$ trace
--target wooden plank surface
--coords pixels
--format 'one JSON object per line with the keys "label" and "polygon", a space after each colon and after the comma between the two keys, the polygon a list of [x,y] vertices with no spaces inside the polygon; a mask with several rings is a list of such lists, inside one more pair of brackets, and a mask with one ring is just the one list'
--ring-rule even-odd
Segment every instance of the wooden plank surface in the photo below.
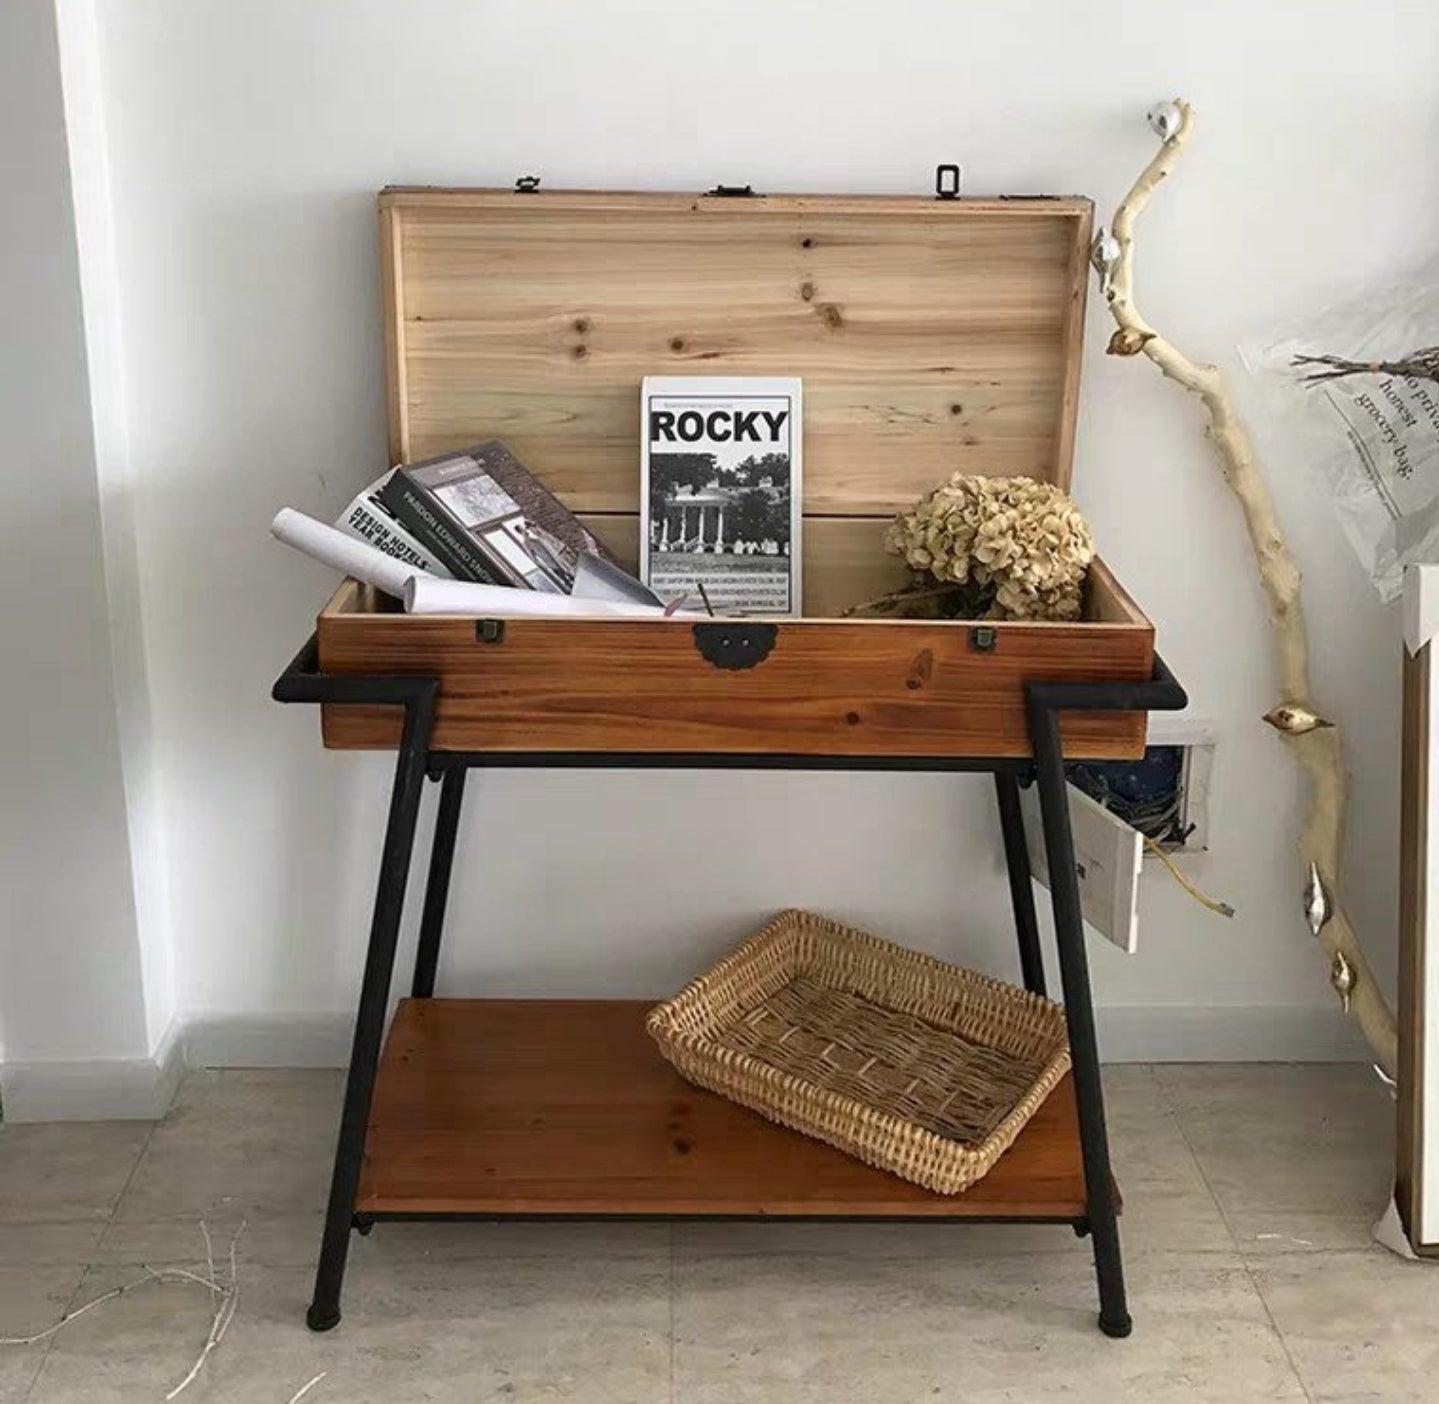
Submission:
{"label": "wooden plank surface", "polygon": [[[699,654],[690,620],[509,620],[501,643],[477,643],[474,619],[446,616],[407,616],[327,610],[320,620],[321,663],[329,672],[434,675],[442,679],[433,744],[439,750],[507,751],[690,752],[856,756],[1029,755],[1031,751],[1024,704],[1024,683],[1033,680],[1147,679],[1152,662],[1152,630],[1129,623],[998,624],[992,652],[975,651],[965,624],[912,621],[792,621],[782,623],[771,654],[742,672],[717,668]],[[1074,712],[1060,718],[1066,753],[1073,757],[1133,756],[1144,748],[1145,719],[1142,713]],[[395,709],[327,706],[323,719],[327,746],[392,748],[398,735]]]}
{"label": "wooden plank surface", "polygon": [[905,507],[951,472],[1024,473],[1069,483],[1091,207],[1083,200],[940,202],[923,198],[779,197],[723,201],[690,195],[419,190],[382,196],[393,457],[414,460],[489,437],[501,437],[577,511],[628,512],[638,498],[638,387],[645,374],[800,375],[805,381],[805,510],[815,515],[884,514]]}
{"label": "wooden plank surface", "polygon": [[937,1196],[686,1083],[664,1062],[642,1027],[649,1002],[402,1000],[388,1038],[376,1089],[357,1206],[359,1212],[922,1216],[1075,1219],[1084,1214],[1085,1195],[1071,1082],[1065,1079],[989,1175],[961,1196]]}

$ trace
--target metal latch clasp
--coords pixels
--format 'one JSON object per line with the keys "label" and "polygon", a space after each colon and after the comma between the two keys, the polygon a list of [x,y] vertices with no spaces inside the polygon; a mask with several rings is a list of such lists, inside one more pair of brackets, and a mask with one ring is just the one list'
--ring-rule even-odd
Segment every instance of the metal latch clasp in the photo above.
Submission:
{"label": "metal latch clasp", "polygon": [[778,628],[774,623],[742,621],[717,621],[694,624],[693,631],[695,645],[700,654],[715,667],[727,670],[742,670],[754,667],[768,657],[777,640]]}

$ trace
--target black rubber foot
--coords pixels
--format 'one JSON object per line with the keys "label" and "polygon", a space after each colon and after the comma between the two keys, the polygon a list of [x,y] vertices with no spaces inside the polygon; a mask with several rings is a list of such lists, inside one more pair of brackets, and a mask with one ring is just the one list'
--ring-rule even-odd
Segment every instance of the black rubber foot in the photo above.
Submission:
{"label": "black rubber foot", "polygon": [[316,1305],[312,1304],[307,1311],[306,1318],[306,1323],[309,1329],[314,1332],[325,1332],[333,1329],[340,1323],[341,1315],[338,1309],[328,1312],[321,1312]]}
{"label": "black rubber foot", "polygon": [[355,1230],[361,1237],[368,1237],[372,1231],[374,1226],[374,1220],[357,1220],[354,1225]]}
{"label": "black rubber foot", "polygon": [[1122,1317],[1110,1319],[1101,1314],[1098,1322],[1101,1332],[1110,1338],[1123,1339],[1131,1335],[1133,1327],[1132,1318],[1126,1313]]}
{"label": "black rubber foot", "polygon": [[1086,1222],[1077,1222],[1072,1225],[1074,1234],[1078,1238],[1083,1239],[1090,1236],[1090,1225]]}

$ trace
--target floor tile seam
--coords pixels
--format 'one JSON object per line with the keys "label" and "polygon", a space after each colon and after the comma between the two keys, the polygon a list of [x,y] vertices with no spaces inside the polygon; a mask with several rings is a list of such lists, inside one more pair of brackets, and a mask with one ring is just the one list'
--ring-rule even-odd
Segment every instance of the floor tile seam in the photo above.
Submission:
{"label": "floor tile seam", "polygon": [[1240,1255],[1246,1275],[1270,1325],[1278,1340],[1291,1370],[1308,1404],[1315,1404],[1314,1397],[1303,1374],[1300,1370],[1287,1336],[1279,1325],[1252,1265]]}
{"label": "floor tile seam", "polygon": [[95,1246],[96,1251],[103,1247],[115,1222],[120,1207],[133,1184],[140,1167],[147,1155],[160,1122],[156,1121],[150,1123],[149,1128],[121,1187],[111,1204],[102,1230]]}
{"label": "floor tile seam", "polygon": [[[120,1188],[110,1205],[104,1221],[104,1225],[90,1252],[97,1252],[109,1232],[119,1205],[130,1187],[152,1141],[158,1121],[152,1121],[149,1126]],[[62,1331],[55,1331],[46,1341],[39,1361],[22,1397],[23,1402],[32,1398]],[[74,1287],[67,1298],[62,1315],[67,1316],[75,1309],[79,1295],[94,1271],[94,1262],[86,1262],[81,1268]]]}
{"label": "floor tile seam", "polygon": [[[22,1404],[26,1404],[32,1398],[53,1351],[64,1330],[52,1332],[44,1343],[40,1358],[21,1398]],[[77,1307],[79,1297],[93,1270],[93,1265],[88,1263],[82,1266],[74,1286],[66,1298],[61,1314],[61,1319],[67,1318]]]}
{"label": "floor tile seam", "polygon": [[1245,1253],[1229,1215],[1215,1191],[1202,1161],[1192,1143],[1177,1109],[1170,1104],[1166,1093],[1167,1113],[1173,1120],[1179,1135],[1205,1188],[1217,1210],[1234,1246],[1234,1254],[1284,1355],[1292,1376],[1308,1404],[1315,1403],[1304,1376],[1300,1371],[1287,1338],[1280,1328]]}

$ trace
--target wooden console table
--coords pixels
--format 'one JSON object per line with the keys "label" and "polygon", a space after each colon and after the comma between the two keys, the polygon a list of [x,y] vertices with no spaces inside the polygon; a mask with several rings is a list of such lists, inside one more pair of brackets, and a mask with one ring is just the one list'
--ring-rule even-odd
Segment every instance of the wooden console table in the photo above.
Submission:
{"label": "wooden console table", "polygon": [[[1090,565],[1082,620],[860,620],[835,616],[906,578],[882,546],[884,523],[953,471],[1070,482],[1092,227],[1091,202],[1075,197],[961,199],[941,170],[935,197],[760,194],[745,186],[695,192],[550,191],[524,179],[512,190],[388,189],[378,200],[392,463],[409,462],[500,435],[625,564],[637,560],[638,384],[649,373],[786,374],[804,379],[804,618],[777,620],[505,620],[413,615],[349,581],[318,616],[317,631],[274,686],[278,701],[320,704],[324,744],[335,749],[395,749],[398,755],[310,1325],[336,1325],[349,1236],[387,1218],[540,1216],[1028,1220],[1061,1223],[1093,1236],[1103,1331],[1122,1337],[1129,1327],[1063,762],[1142,755],[1147,710],[1182,708],[1186,696],[1154,652],[1154,627],[1100,559]],[[436,967],[467,771],[500,766],[989,772],[994,775],[1025,986],[1046,989],[1018,790],[1038,779],[1073,1069],[991,1173],[961,1196],[932,1195],[684,1083],[646,1039],[641,1003],[435,999]],[[425,776],[441,790],[411,993],[384,1037],[401,913]]]}
{"label": "wooden console table", "polygon": [[[337,1325],[350,1234],[382,1220],[516,1217],[1037,1221],[1067,1224],[1093,1239],[1103,1332],[1114,1337],[1130,1333],[1087,961],[1066,793],[1059,713],[1179,709],[1186,695],[1156,654],[1150,681],[1029,681],[1024,689],[1033,757],[615,752],[460,752],[431,748],[440,679],[413,675],[339,675],[323,672],[313,636],[273,686],[279,702],[403,708],[403,721],[317,1277],[306,1321],[316,1331]],[[685,1082],[662,1059],[643,1031],[644,1001],[436,999],[436,970],[467,771],[513,766],[832,769],[993,773],[995,781],[1024,985],[1042,994],[1046,986],[1018,795],[1021,782],[1038,782],[1073,1070],[991,1173],[961,1196],[935,1195],[780,1127]],[[410,998],[401,1002],[386,1039],[385,1019],[425,777],[441,787]]]}

